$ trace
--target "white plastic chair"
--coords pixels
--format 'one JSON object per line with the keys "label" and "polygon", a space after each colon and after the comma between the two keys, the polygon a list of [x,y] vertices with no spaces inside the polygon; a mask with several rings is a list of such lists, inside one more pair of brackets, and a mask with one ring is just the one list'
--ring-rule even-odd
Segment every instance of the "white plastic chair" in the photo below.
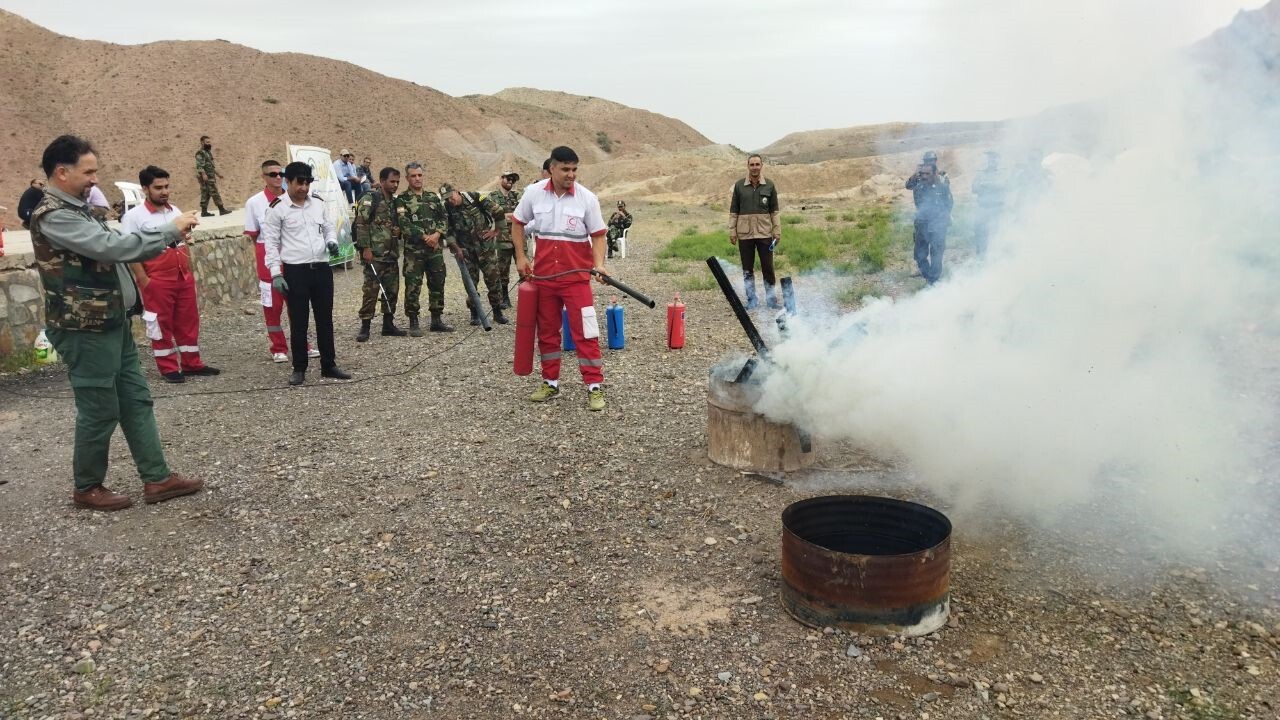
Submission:
{"label": "white plastic chair", "polygon": [[131,208],[142,204],[145,198],[143,194],[141,185],[134,183],[118,181],[113,184],[121,191],[123,198],[123,208],[124,212],[128,212]]}
{"label": "white plastic chair", "polygon": [[617,253],[621,259],[626,259],[626,250],[629,228],[626,228],[621,236],[617,239]]}

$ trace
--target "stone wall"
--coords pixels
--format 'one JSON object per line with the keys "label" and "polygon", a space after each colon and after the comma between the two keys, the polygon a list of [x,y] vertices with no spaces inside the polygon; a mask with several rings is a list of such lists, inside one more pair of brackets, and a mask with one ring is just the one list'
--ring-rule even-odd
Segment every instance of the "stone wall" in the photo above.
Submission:
{"label": "stone wall", "polygon": [[[253,245],[238,228],[209,229],[194,232],[191,254],[201,308],[240,299],[258,296],[258,290]],[[31,348],[38,334],[44,327],[42,292],[32,253],[0,256],[0,359]],[[141,323],[134,323],[135,334],[141,331]]]}

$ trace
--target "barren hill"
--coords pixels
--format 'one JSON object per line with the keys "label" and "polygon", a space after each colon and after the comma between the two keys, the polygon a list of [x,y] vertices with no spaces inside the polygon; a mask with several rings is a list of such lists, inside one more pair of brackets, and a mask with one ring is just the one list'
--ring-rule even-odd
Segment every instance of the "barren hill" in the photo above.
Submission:
{"label": "barren hill", "polygon": [[927,149],[989,144],[998,136],[1003,123],[991,122],[957,122],[953,123],[896,123],[796,132],[790,134],[758,151],[773,162],[785,164],[810,163],[843,158],[863,158],[902,153],[917,153]]}
{"label": "barren hill", "polygon": [[[39,174],[39,155],[51,138],[68,131],[90,138],[98,147],[104,167],[100,179],[110,199],[118,199],[112,181],[136,179],[137,169],[152,162],[173,172],[178,206],[194,209],[197,197],[193,160],[200,134],[212,135],[224,198],[235,205],[260,188],[257,167],[264,158],[282,159],[287,142],[351,149],[372,156],[376,168],[416,160],[426,163],[429,182],[489,183],[508,165],[526,174],[539,167],[552,145],[568,144],[576,148],[588,164],[609,158],[602,144],[624,154],[681,150],[711,143],[708,139],[678,120],[598,99],[520,89],[489,96],[454,97],[414,83],[387,77],[348,63],[295,53],[270,54],[223,41],[165,42],[128,46],[64,37],[7,12],[0,13],[0,128],[0,203],[13,210],[29,179]],[[9,228],[18,225],[12,212],[5,220]]]}

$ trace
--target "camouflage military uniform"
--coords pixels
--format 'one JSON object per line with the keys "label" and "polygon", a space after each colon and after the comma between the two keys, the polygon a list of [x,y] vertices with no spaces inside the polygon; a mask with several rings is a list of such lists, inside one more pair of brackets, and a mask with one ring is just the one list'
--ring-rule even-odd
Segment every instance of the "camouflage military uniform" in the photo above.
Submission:
{"label": "camouflage military uniform", "polygon": [[[497,240],[497,258],[498,270],[502,285],[503,307],[510,307],[509,296],[510,272],[514,255],[514,248],[509,223],[501,230]],[[489,194],[489,199],[499,206],[504,214],[513,213],[521,197],[516,190],[504,191],[500,188]]]}
{"label": "camouflage military uniform", "polygon": [[398,261],[401,231],[397,220],[399,203],[395,197],[388,200],[381,190],[364,195],[358,203],[353,224],[354,242],[358,256],[366,249],[372,250],[373,262],[365,265],[362,303],[359,312],[360,320],[371,320],[375,313],[375,305],[383,290],[386,295],[381,306],[384,316],[394,316],[399,288],[399,270]]}
{"label": "camouflage military uniform", "polygon": [[182,240],[172,223],[156,231],[144,230],[123,236],[91,215],[85,202],[51,186],[29,219],[32,246],[43,290],[47,336],[66,364],[77,410],[72,462],[75,490],[84,492],[102,484],[107,473],[110,441],[117,425],[123,430],[136,466],[145,483],[166,481],[169,475],[153,411],[153,401],[141,369],[128,318],[142,310],[137,288],[125,264],[157,257],[168,244]]}
{"label": "camouflage military uniform", "polygon": [[[444,240],[448,232],[448,217],[442,200],[435,193],[425,190],[419,194],[407,190],[397,197],[397,215],[404,247],[405,313],[412,319],[420,314],[420,295],[424,272],[427,278],[429,301],[429,310],[433,317],[437,317],[443,312],[446,267],[443,255]],[[440,244],[434,250],[427,246],[423,238],[437,232],[441,234]]]}
{"label": "camouflage military uniform", "polygon": [[477,193],[462,191],[463,201],[457,208],[445,202],[448,213],[451,237],[462,246],[469,274],[478,288],[479,278],[483,273],[489,302],[494,311],[501,311],[502,289],[505,285],[497,259],[498,238],[487,240],[482,237],[482,233],[497,229],[499,238],[506,229],[505,215],[500,207],[492,200]]}
{"label": "camouflage military uniform", "polygon": [[[216,184],[216,172],[212,152],[202,148],[196,152],[196,171],[200,189],[200,207],[202,213],[206,213],[209,202],[211,198],[220,211],[226,210]],[[203,172],[206,180],[199,181],[200,172]]]}

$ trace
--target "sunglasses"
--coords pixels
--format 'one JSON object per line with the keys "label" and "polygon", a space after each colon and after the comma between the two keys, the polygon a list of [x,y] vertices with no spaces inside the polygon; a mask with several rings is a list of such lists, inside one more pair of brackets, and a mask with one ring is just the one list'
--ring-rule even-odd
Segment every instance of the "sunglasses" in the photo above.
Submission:
{"label": "sunglasses", "polygon": [[289,182],[292,182],[298,184],[306,184],[308,185],[314,182],[313,178],[295,178]]}
{"label": "sunglasses", "polygon": [[281,177],[285,174],[282,172],[263,172],[263,176],[273,178]]}

